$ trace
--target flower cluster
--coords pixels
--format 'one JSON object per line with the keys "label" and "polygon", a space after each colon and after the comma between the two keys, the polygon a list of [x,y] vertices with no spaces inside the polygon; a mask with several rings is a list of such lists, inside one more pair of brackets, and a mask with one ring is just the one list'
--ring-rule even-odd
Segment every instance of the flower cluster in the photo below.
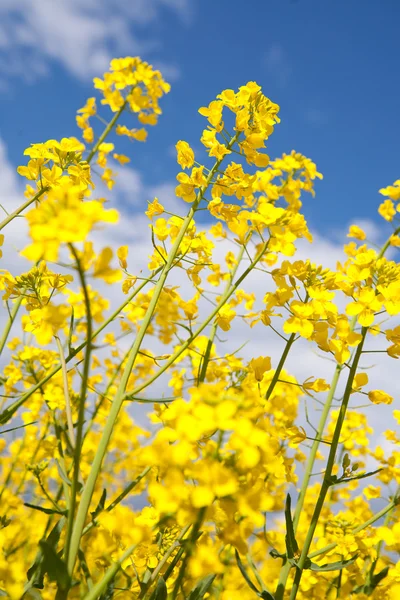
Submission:
{"label": "flower cluster", "polygon": [[[390,361],[400,358],[400,267],[392,254],[399,245],[400,182],[383,189],[379,215],[395,225],[381,249],[374,247],[361,227],[351,224],[343,258],[333,270],[296,256],[298,241],[314,242],[301,208],[305,196],[314,196],[316,180],[323,178],[312,160],[295,151],[272,160],[264,151],[279,120],[279,109],[255,82],[223,91],[199,113],[208,121],[201,135],[205,164],[186,140],[176,142],[178,172],[176,195],[185,215],[171,213],[167,198],[154,198],[146,206],[150,241],[147,267],[138,268],[134,250],[121,237],[116,247],[96,247],[96,231],[117,225],[119,214],[104,197],[117,180],[113,168],[130,161],[115,145],[147,139],[147,125],[155,125],[161,112],[159,101],[170,90],[160,73],[138,58],[113,59],[108,72],[93,81],[102,98],[90,97],[75,118],[85,143],[74,137],[34,144],[24,152],[30,161],[17,172],[28,180],[25,203],[2,222],[0,241],[8,258],[11,244],[6,227],[19,214],[25,218],[20,253],[31,265],[21,273],[6,263],[0,272],[0,286],[6,319],[0,345],[4,358],[1,375],[0,594],[12,600],[102,598],[250,600],[256,596],[276,600],[352,598],[394,600],[400,591],[399,496],[400,410],[393,410],[393,424],[383,431],[371,414],[378,404],[389,420],[395,397],[375,384],[367,357],[376,353]],[[294,362],[309,346],[333,364],[332,381],[306,361],[293,377]],[[109,107],[113,116],[100,133],[96,130],[98,104]],[[237,341],[244,332],[258,342],[253,349]],[[137,129],[121,122],[129,112],[139,121]],[[375,445],[375,434],[385,443]],[[255,294],[254,281],[263,289]]]}

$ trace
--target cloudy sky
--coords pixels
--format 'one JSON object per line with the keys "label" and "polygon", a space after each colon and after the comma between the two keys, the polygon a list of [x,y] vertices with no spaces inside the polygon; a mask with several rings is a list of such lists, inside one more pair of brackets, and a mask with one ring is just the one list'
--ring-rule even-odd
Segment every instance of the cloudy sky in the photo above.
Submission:
{"label": "cloudy sky", "polygon": [[[0,0],[0,202],[10,208],[20,202],[23,184],[15,172],[16,165],[26,163],[22,152],[30,143],[79,134],[75,124],[75,112],[93,92],[92,77],[103,73],[114,56],[138,55],[161,69],[173,89],[162,102],[163,115],[158,126],[151,130],[147,144],[131,146],[131,165],[120,173],[120,193],[114,198],[125,215],[121,240],[145,249],[141,216],[147,201],[156,195],[170,209],[177,201],[173,194],[177,169],[173,148],[177,140],[185,139],[196,148],[205,122],[196,109],[210,102],[224,88],[234,88],[255,79],[270,98],[281,106],[281,122],[269,142],[268,151],[272,157],[296,149],[314,160],[325,178],[316,185],[317,197],[306,199],[304,212],[317,239],[311,253],[313,259],[333,268],[350,222],[364,225],[374,241],[386,238],[388,230],[376,215],[380,188],[400,178],[399,143],[400,126],[398,65],[399,61],[398,30],[400,7],[398,0],[278,0],[129,0]],[[393,391],[393,376],[397,363],[392,360],[390,366],[378,371],[375,381],[391,380],[387,391]],[[312,365],[300,345],[292,362],[295,372]],[[251,355],[265,354],[261,340],[254,340]],[[319,376],[329,376],[332,366],[323,362]]]}
{"label": "cloudy sky", "polygon": [[305,211],[309,222],[325,236],[337,236],[354,219],[375,219],[379,189],[399,177],[399,140],[400,128],[398,62],[398,27],[400,5],[397,0],[366,1],[356,0],[250,0],[131,0],[1,0],[0,8],[0,134],[7,147],[7,156],[12,165],[21,164],[23,150],[32,142],[76,134],[74,112],[92,92],[92,77],[104,71],[113,56],[138,55],[161,68],[172,85],[172,91],[163,102],[164,114],[158,126],[152,130],[148,143],[134,149],[131,165],[142,173],[142,183],[148,188],[174,182],[176,163],[171,149],[179,138],[197,145],[204,120],[196,109],[208,102],[225,87],[235,88],[249,80],[256,80],[272,100],[280,104],[282,121],[270,142],[268,149],[271,157],[294,149],[314,158],[325,179],[318,184],[316,200],[307,200]]}

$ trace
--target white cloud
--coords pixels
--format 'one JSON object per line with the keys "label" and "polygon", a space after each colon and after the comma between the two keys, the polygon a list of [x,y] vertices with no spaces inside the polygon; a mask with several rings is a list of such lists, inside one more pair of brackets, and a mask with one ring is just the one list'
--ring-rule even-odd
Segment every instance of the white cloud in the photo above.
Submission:
{"label": "white cloud", "polygon": [[292,70],[290,63],[285,50],[280,44],[275,43],[270,46],[265,56],[264,62],[269,73],[274,77],[281,87],[283,87],[288,83]]}
{"label": "white cloud", "polygon": [[[146,277],[148,257],[152,252],[149,223],[143,212],[146,200],[157,196],[168,211],[183,214],[187,205],[175,197],[173,184],[165,183],[158,186],[146,186],[136,171],[130,168],[121,169],[117,186],[122,190],[125,200],[120,206],[121,219],[117,226],[107,226],[93,235],[97,249],[108,245],[114,248],[127,243],[129,250],[129,269],[132,274]],[[252,329],[241,320],[235,320],[232,331],[219,335],[228,342],[218,344],[219,352],[223,354],[232,352],[247,342],[238,354],[246,361],[258,356],[271,356],[273,367],[277,365],[284,343],[273,331],[260,325]],[[298,340],[292,349],[287,362],[287,370],[302,381],[312,375],[330,380],[335,366],[310,343],[304,340]],[[397,398],[398,390],[398,362],[380,354],[365,354],[361,366],[366,369],[371,381],[366,389],[383,389]],[[342,245],[345,240],[345,230],[341,238],[333,241],[314,233],[314,244],[300,241],[296,259],[310,258],[312,262],[335,269],[336,260],[343,258]],[[0,141],[0,178],[2,182],[0,193],[0,202],[10,213],[23,202],[23,185],[7,158],[5,145]],[[24,219],[17,219],[4,230],[5,236],[4,257],[1,261],[1,268],[8,268],[15,276],[27,269],[28,263],[18,256],[16,250],[23,248],[25,237]],[[375,429],[373,445],[381,442],[383,430],[395,427],[391,414],[394,406],[370,406],[368,413]],[[247,292],[255,292],[259,308],[266,291],[272,289],[271,278],[266,274],[259,271],[252,273],[242,286]],[[110,300],[112,311],[125,299],[119,285],[109,286],[96,281],[93,285]],[[174,269],[167,281],[167,285],[179,285],[182,296],[187,299],[193,296],[193,290],[185,274],[178,269]],[[165,378],[157,381],[148,392],[148,396],[169,395]],[[225,242],[216,244],[215,261],[223,264],[226,251],[233,248]],[[384,338],[371,336],[366,349],[384,349]],[[374,239],[379,238],[379,230],[366,221],[363,225]],[[142,421],[149,408],[135,405],[135,417]],[[355,395],[351,400],[351,405],[368,404],[364,396]],[[145,345],[163,353],[165,348],[150,340],[146,340]],[[319,417],[316,407],[310,401],[311,419],[315,424]],[[207,314],[209,305],[204,303],[201,308],[200,322]],[[121,342],[127,349],[132,341],[129,336]],[[340,300],[340,309],[343,310],[344,301]],[[0,323],[6,317],[4,310]],[[342,382],[338,394],[344,388]]]}
{"label": "white cloud", "polygon": [[310,124],[318,126],[326,125],[329,119],[327,113],[317,108],[309,108],[305,114],[305,118]]}
{"label": "white cloud", "polygon": [[[161,46],[158,40],[149,35],[148,27],[157,21],[164,10],[176,15],[186,24],[190,21],[192,5],[188,0],[135,0],[131,3],[123,0],[39,0],[1,0],[0,5],[0,74],[5,82],[11,77],[22,77],[28,82],[46,74],[53,62],[60,64],[78,78],[87,79],[94,75],[100,74],[108,68],[109,61],[113,56],[155,53],[155,60],[160,53]],[[164,64],[167,73],[173,80],[180,76],[177,65]]]}

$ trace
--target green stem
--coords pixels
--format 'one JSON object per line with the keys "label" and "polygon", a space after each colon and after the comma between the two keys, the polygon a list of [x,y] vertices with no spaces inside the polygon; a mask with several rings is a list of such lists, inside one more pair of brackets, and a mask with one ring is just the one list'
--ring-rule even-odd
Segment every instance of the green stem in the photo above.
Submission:
{"label": "green stem", "polygon": [[189,560],[193,553],[194,547],[204,518],[206,513],[207,507],[202,507],[199,511],[196,521],[194,522],[192,530],[189,539],[188,539],[184,557],[182,561],[178,576],[175,582],[174,589],[172,594],[172,598],[177,598],[179,591],[183,581],[187,566]]}
{"label": "green stem", "polygon": [[356,350],[347,381],[343,398],[335,428],[322,484],[315,508],[302,550],[300,557],[297,563],[296,571],[290,598],[290,600],[295,600],[297,595],[308,553],[311,545],[327,493],[332,483],[332,474],[335,463],[335,459],[341,432],[352,390],[352,386],[359,362],[368,328],[363,327],[362,332],[362,338]]}
{"label": "green stem", "polygon": [[148,465],[141,473],[119,494],[117,498],[111,502],[111,504],[105,509],[108,513],[125,498],[129,494],[131,490],[135,488],[140,481],[144,478],[151,469]]}
{"label": "green stem", "polygon": [[[382,247],[377,257],[377,260],[383,257],[390,245],[390,241],[391,237],[390,236]],[[400,234],[400,227],[398,227],[393,233],[392,235],[397,235],[399,232]]]}
{"label": "green stem", "polygon": [[17,298],[15,302],[12,310],[9,316],[9,318],[4,328],[0,341],[0,356],[1,356],[8,338],[11,329],[14,322],[16,318],[17,314],[22,302],[23,297],[22,295]]}
{"label": "green stem", "polygon": [[[343,366],[338,364],[336,367],[329,392],[319,422],[316,436],[312,445],[308,459],[301,488],[293,517],[293,528],[296,533],[303,507],[309,483],[315,462],[317,453],[322,439],[327,419],[329,414],[340,376]],[[282,600],[286,584],[291,567],[290,563],[287,560],[282,567],[275,595],[275,600]]]}
{"label": "green stem", "polygon": [[[369,519],[358,526],[351,531],[351,535],[356,535],[377,521],[384,516],[389,517],[391,512],[399,503],[399,496],[397,496],[385,507],[380,511],[374,515]],[[337,547],[337,543],[332,543],[324,547],[309,554],[308,557],[311,559],[326,553]]]}
{"label": "green stem", "polygon": [[[104,512],[110,512],[129,494],[132,489],[137,486],[140,481],[144,478],[151,469],[151,467],[146,467],[123,491],[123,492],[104,509]],[[96,525],[96,521],[92,520],[82,531],[82,537]]]}
{"label": "green stem", "polygon": [[[367,584],[371,582],[374,572],[382,551],[384,545],[384,541],[380,540],[376,547],[377,550],[376,557],[373,562],[370,570],[368,574]],[[387,510],[383,524],[384,527],[388,526],[391,516],[391,510]],[[394,504],[395,507],[397,503],[395,498],[398,498],[400,494],[400,485],[396,492],[394,499],[391,504],[395,503]]]}
{"label": "green stem", "polygon": [[45,186],[38,191],[31,199],[29,199],[12,213],[9,214],[0,224],[0,231],[10,222],[27,208],[33,203],[37,200],[46,192],[50,189],[50,186]]}
{"label": "green stem", "polygon": [[90,163],[97,151],[99,147],[104,141],[108,135],[112,130],[114,126],[117,122],[125,108],[127,104],[127,99],[121,107],[111,120],[104,130],[88,155],[86,162]]}
{"label": "green stem", "polygon": [[[68,514],[68,521],[64,555],[66,564],[68,560],[74,523],[75,509],[77,502],[77,497],[80,469],[80,461],[82,449],[83,431],[83,426],[85,418],[85,405],[87,393],[87,384],[89,377],[92,346],[89,342],[86,347],[78,409],[78,413],[76,433],[76,440],[74,448],[74,466],[71,484],[70,507]],[[84,273],[77,251],[72,244],[68,245],[74,257],[76,264],[83,293],[85,306],[87,326],[87,338],[92,339],[92,323],[91,306]],[[75,560],[69,572],[71,577]],[[78,548],[73,550],[77,552]],[[76,559],[76,553],[74,558]]]}
{"label": "green stem", "polygon": [[[113,431],[114,426],[125,398],[126,387],[144,338],[152,318],[162,291],[170,271],[178,254],[180,246],[191,223],[197,208],[213,178],[215,171],[223,161],[218,159],[208,175],[205,185],[200,189],[194,202],[182,224],[179,232],[173,244],[154,290],[147,310],[128,357],[115,398],[112,404],[94,460],[82,494],[81,500],[76,517],[71,538],[71,545],[68,560],[68,572],[72,573],[75,563],[81,536],[95,486]],[[231,146],[235,143],[240,133],[231,138]]]}
{"label": "green stem", "polygon": [[158,564],[152,572],[148,582],[141,587],[141,591],[138,598],[140,600],[146,596],[148,590],[151,585],[157,578],[161,570],[165,564],[176,548],[180,546],[183,538],[189,529],[190,529],[191,525],[186,525],[181,531],[178,536],[167,550]]}
{"label": "green stem", "polygon": [[[207,369],[210,358],[212,347],[216,334],[218,327],[217,322],[215,322],[212,327],[210,333],[205,352],[201,365],[201,367],[198,378],[198,385],[204,381],[206,376]],[[240,250],[238,254],[234,268],[231,272],[226,286],[224,292],[227,292],[231,286],[234,278],[236,274],[245,251],[245,245],[243,245]]]}
{"label": "green stem", "polygon": [[163,374],[185,351],[192,343],[204,330],[216,316],[221,308],[222,308],[237,289],[244,279],[248,276],[264,255],[268,247],[269,242],[265,242],[253,261],[242,274],[235,283],[231,285],[229,289],[224,293],[222,295],[218,304],[205,320],[193,333],[185,342],[181,344],[177,351],[173,354],[170,357],[159,370],[159,371],[142,384],[141,384],[126,396],[126,399],[136,395],[151,384]]}
{"label": "green stem", "polygon": [[[145,280],[135,290],[104,322],[97,330],[93,332],[91,339],[87,339],[71,352],[71,353],[65,360],[67,365],[73,358],[99,335],[120,313],[134,298],[149,282],[149,280]],[[20,406],[22,406],[31,396],[54,376],[62,367],[61,363],[47,373],[48,374],[30,388],[21,398],[12,404],[4,411],[0,415],[0,424],[4,424],[11,419]],[[154,275],[161,271],[161,268],[153,273]]]}
{"label": "green stem", "polygon": [[68,377],[66,364],[63,350],[60,339],[56,335],[55,338],[59,353],[62,368],[63,382],[64,392],[66,407],[67,424],[69,433],[70,442],[73,449],[74,449],[76,444],[73,421],[72,416],[72,411],[68,383]]}
{"label": "green stem", "polygon": [[286,344],[278,365],[267,391],[265,397],[267,401],[270,397],[278,380],[292,345],[294,342],[296,335],[295,333],[292,333],[288,340]]}
{"label": "green stem", "polygon": [[124,552],[120,559],[111,566],[107,571],[103,578],[99,582],[95,584],[89,592],[84,596],[83,600],[98,600],[102,593],[115,576],[120,569],[123,563],[133,552],[138,544],[133,544]]}

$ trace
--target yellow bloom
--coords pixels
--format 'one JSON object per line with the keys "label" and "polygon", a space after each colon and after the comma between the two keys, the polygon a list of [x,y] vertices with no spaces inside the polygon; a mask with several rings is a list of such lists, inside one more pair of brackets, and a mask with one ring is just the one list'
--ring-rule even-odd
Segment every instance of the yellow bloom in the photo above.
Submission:
{"label": "yellow bloom", "polygon": [[255,378],[258,382],[262,381],[265,373],[271,369],[271,361],[270,357],[265,357],[261,356],[257,358],[253,358],[250,362],[249,365],[254,374]]}
{"label": "yellow bloom", "polygon": [[193,166],[194,160],[194,153],[192,149],[186,141],[179,140],[176,145],[177,155],[177,161],[179,165],[183,168],[189,168]]}
{"label": "yellow bloom", "polygon": [[361,228],[356,225],[351,225],[349,229],[349,234],[348,232],[347,237],[354,238],[360,240],[365,240],[366,238],[366,234]]}
{"label": "yellow bloom", "polygon": [[390,200],[386,200],[379,206],[378,210],[378,213],[387,221],[392,221],[396,213],[396,208],[395,210],[394,203]]}
{"label": "yellow bloom", "polygon": [[382,302],[376,295],[375,291],[371,288],[362,288],[359,292],[355,294],[355,301],[352,303],[347,305],[346,309],[346,313],[351,316],[358,316],[358,322],[364,327],[369,327],[374,321],[374,313],[380,310],[382,306]]}
{"label": "yellow bloom", "polygon": [[352,391],[360,391],[363,386],[367,385],[369,380],[368,375],[367,373],[361,372],[362,373],[357,373],[354,378],[352,386]]}
{"label": "yellow bloom", "polygon": [[283,325],[284,333],[299,333],[299,335],[307,339],[311,337],[314,330],[314,326],[311,320],[313,316],[313,309],[311,305],[296,300],[290,303],[290,308],[293,315]]}
{"label": "yellow bloom", "polygon": [[392,396],[381,390],[373,390],[368,393],[369,400],[373,403],[376,404],[391,404],[394,400]]}
{"label": "yellow bloom", "polygon": [[154,200],[148,204],[148,210],[144,212],[151,220],[154,216],[162,214],[164,212],[164,208],[162,204],[159,203],[158,198],[154,198]]}
{"label": "yellow bloom", "polygon": [[224,331],[228,331],[231,326],[231,322],[236,315],[235,311],[231,309],[229,305],[224,305],[218,312],[216,318],[216,322],[219,327]]}

